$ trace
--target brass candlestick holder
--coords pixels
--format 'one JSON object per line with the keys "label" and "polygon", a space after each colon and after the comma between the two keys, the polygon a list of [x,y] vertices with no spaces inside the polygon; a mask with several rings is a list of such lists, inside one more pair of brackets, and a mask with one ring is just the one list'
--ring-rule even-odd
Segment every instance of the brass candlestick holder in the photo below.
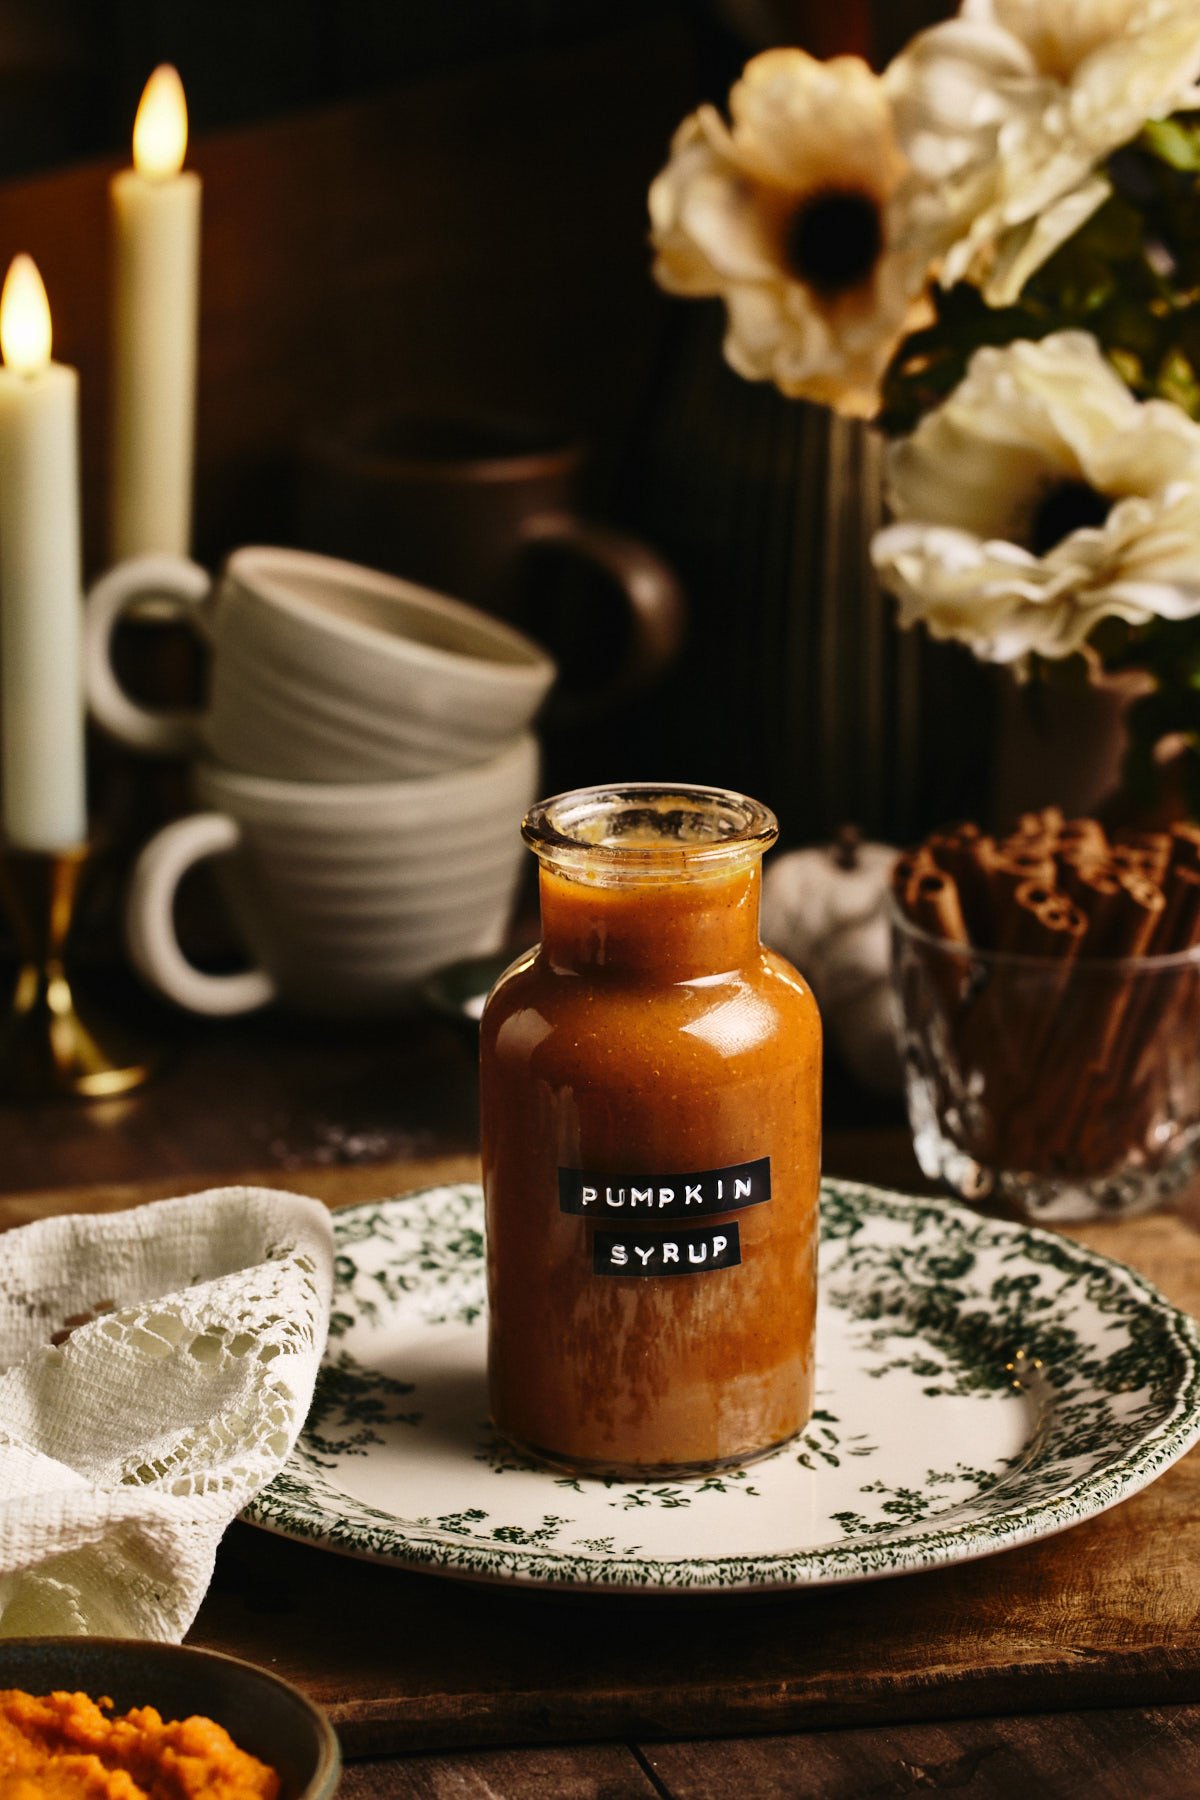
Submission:
{"label": "brass candlestick holder", "polygon": [[153,1073],[154,1060],[127,1029],[77,993],[68,968],[70,939],[85,875],[96,854],[92,843],[46,852],[6,848],[0,856],[0,900],[13,926],[21,963],[8,1015],[0,1024],[0,1091],[37,1098],[56,1094],[86,1099],[101,1099],[123,1094],[142,1084]]}

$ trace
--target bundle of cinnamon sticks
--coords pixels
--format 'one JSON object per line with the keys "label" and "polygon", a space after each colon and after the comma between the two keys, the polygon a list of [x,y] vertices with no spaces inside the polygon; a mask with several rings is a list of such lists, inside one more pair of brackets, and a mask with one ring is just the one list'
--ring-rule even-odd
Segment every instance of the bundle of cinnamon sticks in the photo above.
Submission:
{"label": "bundle of cinnamon sticks", "polygon": [[1200,946],[1200,827],[1182,823],[1162,832],[1119,831],[1110,836],[1096,819],[1067,819],[1054,807],[1022,816],[1009,836],[996,839],[969,822],[944,828],[897,862],[892,882],[899,909],[933,944],[909,935],[901,962],[902,999],[910,1027],[923,1006],[936,1006],[938,1110],[968,1154],[995,1167],[1090,1175],[1160,1154],[1194,1098],[1179,1089],[1200,1079],[1200,958],[1159,965],[1128,960],[1171,957]]}

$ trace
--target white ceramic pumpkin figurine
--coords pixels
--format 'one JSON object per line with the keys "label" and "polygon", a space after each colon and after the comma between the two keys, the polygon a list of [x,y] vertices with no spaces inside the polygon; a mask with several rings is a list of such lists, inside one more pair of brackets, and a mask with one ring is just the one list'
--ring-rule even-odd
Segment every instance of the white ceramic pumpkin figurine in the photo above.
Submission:
{"label": "white ceramic pumpkin figurine", "polygon": [[841,1057],[858,1080],[878,1091],[897,1091],[902,1083],[897,1041],[898,1011],[890,974],[890,930],[888,915],[891,870],[899,852],[889,845],[861,841],[857,829],[843,826],[834,845],[791,852],[776,859],[766,870],[763,889],[762,939],[791,960],[808,979],[820,1006],[827,1031]]}

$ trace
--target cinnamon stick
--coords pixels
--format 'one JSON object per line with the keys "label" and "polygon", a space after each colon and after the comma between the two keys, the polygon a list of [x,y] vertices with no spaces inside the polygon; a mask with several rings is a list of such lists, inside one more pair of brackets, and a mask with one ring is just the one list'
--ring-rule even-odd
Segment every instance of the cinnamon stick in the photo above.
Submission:
{"label": "cinnamon stick", "polygon": [[1117,1118],[1120,1131],[1127,1119],[1118,1076],[1114,1085],[1113,1070],[1132,1009],[1138,1004],[1138,988],[1124,961],[1144,955],[1158,928],[1166,903],[1160,888],[1134,874],[1115,879],[1109,875],[1093,877],[1087,934],[1081,962],[1060,1007],[1058,1027],[1045,1059],[1048,1080],[1043,1101],[1046,1153],[1077,1174],[1104,1166],[1106,1151],[1097,1148],[1095,1120]]}
{"label": "cinnamon stick", "polygon": [[1170,833],[1171,843],[1170,868],[1181,866],[1200,867],[1200,825],[1183,822],[1173,825]]}
{"label": "cinnamon stick", "polygon": [[1144,875],[1156,882],[1161,882],[1167,872],[1170,858],[1170,843],[1165,837],[1159,846],[1138,846],[1127,844],[1114,844],[1109,851],[1109,864],[1119,872]]}
{"label": "cinnamon stick", "polygon": [[935,867],[913,873],[906,891],[906,908],[915,923],[932,936],[939,937],[950,943],[966,946],[970,941],[964,918],[958,889],[953,877],[942,869]]}
{"label": "cinnamon stick", "polygon": [[969,820],[957,820],[941,827],[929,836],[927,842],[930,849],[936,856],[936,846],[943,843],[952,842],[980,842],[986,834],[976,822]]}
{"label": "cinnamon stick", "polygon": [[[932,937],[942,940],[950,951],[953,946],[969,951],[970,944],[957,887],[953,877],[943,870],[934,867],[913,875],[906,892],[905,909],[915,924]],[[970,964],[965,956],[944,953],[922,945],[921,952],[931,982],[940,994],[948,1013],[953,1016],[970,981]]]}
{"label": "cinnamon stick", "polygon": [[1168,871],[1165,884],[1165,904],[1149,948],[1151,954],[1168,955],[1190,948],[1200,941],[1200,868],[1180,861]]}
{"label": "cinnamon stick", "polygon": [[1171,833],[1163,831],[1145,831],[1123,828],[1115,831],[1113,841],[1115,846],[1133,848],[1158,853],[1171,850]]}
{"label": "cinnamon stick", "polygon": [[976,825],[960,825],[933,835],[928,842],[930,851],[938,866],[954,879],[970,941],[977,946],[986,945],[991,939],[993,928],[993,913],[990,881],[985,861],[992,851],[992,840],[982,834]]}
{"label": "cinnamon stick", "polygon": [[[1169,1086],[1180,1064],[1167,1043],[1194,1034],[1200,1055],[1200,968],[1130,969],[1130,962],[1200,946],[1200,825],[1180,824],[1168,831],[1121,831],[1111,842],[1098,820],[1067,819],[1053,806],[1022,815],[1012,833],[996,842],[968,821],[933,834],[921,854],[897,865],[897,891],[910,918],[946,946],[947,955],[925,947],[926,980],[936,980],[944,996],[953,1047],[944,1059],[945,1100],[969,1154],[1013,1168],[1061,1167],[1076,1174],[1099,1174],[1124,1162],[1140,1144],[1149,1155],[1174,1102]],[[1007,952],[1018,960],[971,960],[970,947]]]}
{"label": "cinnamon stick", "polygon": [[1101,823],[1093,819],[1083,818],[1064,821],[1057,834],[1057,849],[1061,855],[1075,850],[1087,853],[1102,859],[1108,852],[1108,839]]}
{"label": "cinnamon stick", "polygon": [[1003,925],[1000,948],[1012,953],[1053,958],[1074,955],[1086,932],[1087,920],[1081,909],[1054,887],[1052,870],[1050,879],[1030,879],[1018,884],[1013,892],[1012,904]]}
{"label": "cinnamon stick", "polygon": [[[1180,1006],[1188,1002],[1188,971],[1166,967],[1155,973],[1147,969],[1122,973],[1122,991],[1100,1051],[1101,1067],[1089,1082],[1088,1107],[1079,1109],[1079,1143],[1083,1165],[1099,1170],[1118,1162],[1131,1144],[1147,1140],[1157,1118],[1170,1108],[1163,1054],[1164,1041],[1179,1025]],[[1170,956],[1200,944],[1200,869],[1181,863],[1168,871],[1166,890],[1153,910],[1152,927],[1130,947],[1129,956]],[[1126,877],[1126,887],[1134,897],[1143,892],[1134,877]]]}
{"label": "cinnamon stick", "polygon": [[1036,881],[1053,890],[1056,885],[1057,870],[1052,856],[1037,848],[1022,850],[999,846],[984,855],[984,867],[988,881],[993,916],[996,921],[995,938],[1002,947],[1006,928],[1004,922],[1010,915],[1017,890],[1027,881]]}
{"label": "cinnamon stick", "polygon": [[1058,837],[1064,823],[1064,817],[1061,807],[1051,805],[1038,810],[1024,813],[1018,817],[1014,835],[1021,837],[1038,839]]}
{"label": "cinnamon stick", "polygon": [[1057,859],[1058,877],[1063,892],[1083,909],[1089,920],[1089,933],[1086,942],[1085,954],[1101,954],[1093,949],[1092,925],[1098,913],[1103,913],[1106,906],[1117,898],[1121,886],[1120,877],[1104,863],[1089,857],[1061,857]]}
{"label": "cinnamon stick", "polygon": [[1083,904],[1090,918],[1083,953],[1087,957],[1118,959],[1142,957],[1148,951],[1166,908],[1165,896],[1157,884],[1139,874],[1124,874],[1118,877],[1097,874],[1080,878],[1081,891],[1092,897],[1092,905]]}
{"label": "cinnamon stick", "polygon": [[1020,964],[1000,969],[1008,1031],[1020,1052],[1011,1076],[996,1095],[999,1110],[998,1135],[1004,1160],[1011,1168],[1037,1167],[1045,1138],[1045,1114],[1063,1067],[1061,1057],[1047,1058],[1047,1047],[1061,1032],[1064,998],[1070,986],[1072,965],[1086,934],[1088,921],[1084,912],[1064,895],[1038,882],[1029,882],[1015,892],[1007,947],[1022,956],[1035,957],[1045,965],[1039,971]]}
{"label": "cinnamon stick", "polygon": [[[1129,1025],[1113,1052],[1112,1089],[1116,1093],[1133,1091],[1144,1078],[1158,1036],[1171,1030],[1176,1022],[1183,975],[1166,968],[1156,979],[1144,980],[1138,1005],[1130,1009]],[[1200,945],[1200,870],[1184,865],[1172,871],[1164,908],[1151,943],[1152,953],[1167,956],[1183,953]]]}
{"label": "cinnamon stick", "polygon": [[932,870],[936,867],[928,850],[922,845],[917,850],[900,855],[893,866],[890,879],[893,896],[906,916],[912,917],[908,903],[909,890],[916,876]]}

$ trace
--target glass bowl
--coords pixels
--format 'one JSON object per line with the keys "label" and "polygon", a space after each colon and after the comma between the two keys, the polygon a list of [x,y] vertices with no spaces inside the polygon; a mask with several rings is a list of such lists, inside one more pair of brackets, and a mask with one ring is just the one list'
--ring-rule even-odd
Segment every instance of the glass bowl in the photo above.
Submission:
{"label": "glass bowl", "polygon": [[926,933],[893,908],[893,970],[899,1001],[906,1096],[917,1158],[925,1175],[945,1182],[967,1200],[1002,1199],[1031,1220],[1064,1221],[1142,1214],[1160,1205],[1192,1179],[1200,1160],[1200,947],[1155,958],[1057,960],[956,945]]}

